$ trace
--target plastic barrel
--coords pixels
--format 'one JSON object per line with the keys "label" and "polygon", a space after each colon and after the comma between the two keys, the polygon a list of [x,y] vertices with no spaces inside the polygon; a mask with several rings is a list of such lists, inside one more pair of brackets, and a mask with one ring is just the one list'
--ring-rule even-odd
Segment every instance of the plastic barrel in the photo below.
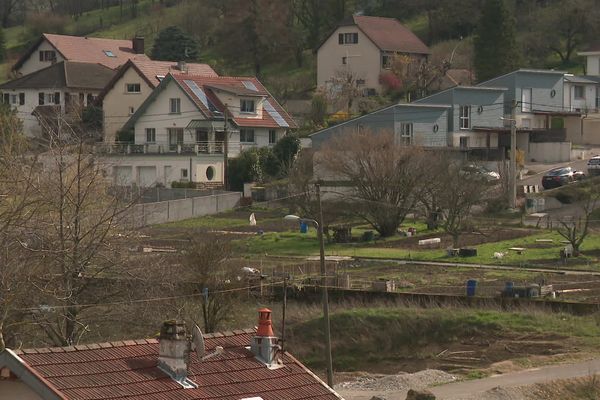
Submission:
{"label": "plastic barrel", "polygon": [[466,289],[468,298],[469,297],[471,297],[475,296],[477,284],[477,281],[475,280],[468,280]]}
{"label": "plastic barrel", "polygon": [[301,222],[300,225],[300,233],[307,233],[308,231],[308,226],[306,222]]}
{"label": "plastic barrel", "polygon": [[505,291],[508,292],[512,292],[514,287],[514,282],[506,282],[505,285]]}

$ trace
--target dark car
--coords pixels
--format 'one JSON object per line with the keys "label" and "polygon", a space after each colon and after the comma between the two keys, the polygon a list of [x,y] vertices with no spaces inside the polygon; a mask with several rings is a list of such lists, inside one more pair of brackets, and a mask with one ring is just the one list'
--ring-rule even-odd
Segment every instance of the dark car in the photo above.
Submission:
{"label": "dark car", "polygon": [[562,186],[570,183],[585,178],[585,173],[578,171],[571,167],[562,167],[551,170],[543,176],[542,181],[542,185],[544,189],[550,189]]}

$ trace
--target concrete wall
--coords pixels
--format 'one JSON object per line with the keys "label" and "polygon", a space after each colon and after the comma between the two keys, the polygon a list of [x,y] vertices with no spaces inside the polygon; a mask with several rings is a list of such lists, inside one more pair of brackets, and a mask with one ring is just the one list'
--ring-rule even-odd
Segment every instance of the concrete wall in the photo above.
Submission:
{"label": "concrete wall", "polygon": [[20,380],[0,380],[0,399],[4,399],[35,400],[42,400],[42,398]]}
{"label": "concrete wall", "polygon": [[587,60],[586,65],[586,74],[589,75],[596,76],[600,76],[600,54],[596,54],[592,55],[587,55],[586,58]]}
{"label": "concrete wall", "polygon": [[240,192],[230,192],[221,194],[178,200],[167,201],[155,203],[138,204],[132,207],[130,212],[126,217],[127,223],[133,227],[139,227],[156,224],[179,221],[196,217],[216,214],[233,208],[238,205],[242,195]]}
{"label": "concrete wall", "polygon": [[[321,87],[326,86],[329,80],[334,77],[339,73],[344,73],[349,70],[355,75],[357,79],[364,79],[366,83],[358,88],[373,88],[380,92],[381,86],[379,83],[379,75],[381,71],[382,58],[380,49],[356,26],[344,26],[338,28],[323,44],[319,49],[317,53],[317,85]],[[339,44],[338,37],[339,33],[358,33],[358,44]],[[343,65],[343,57],[347,57],[347,63]]]}
{"label": "concrete wall", "polygon": [[[137,110],[153,90],[134,68],[130,67],[105,96],[103,100],[103,114],[104,140],[109,143],[114,142],[116,133],[123,127],[131,115],[130,108],[133,108],[133,113]],[[127,93],[126,88],[126,84],[139,84],[141,91],[138,93]]]}
{"label": "concrete wall", "polygon": [[[576,83],[570,82],[565,82],[564,87],[564,106],[566,110],[571,111],[579,110],[583,112],[595,110],[596,108],[597,84]],[[583,86],[584,90],[584,98],[575,98],[575,86]]]}
{"label": "concrete wall", "polygon": [[567,162],[571,160],[571,142],[554,142],[534,143],[529,143],[528,160],[532,161],[548,163]]}

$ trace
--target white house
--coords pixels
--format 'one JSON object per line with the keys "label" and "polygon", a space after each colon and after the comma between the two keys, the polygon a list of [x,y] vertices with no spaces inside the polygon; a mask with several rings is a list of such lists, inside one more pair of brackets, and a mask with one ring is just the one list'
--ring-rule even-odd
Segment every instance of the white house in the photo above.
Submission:
{"label": "white house", "polygon": [[210,186],[222,184],[225,178],[224,159],[235,157],[244,149],[272,145],[288,131],[297,127],[294,121],[256,78],[202,76],[169,73],[135,112],[122,129],[133,132],[134,142],[109,144],[104,145],[104,151],[111,154],[115,180],[118,185],[136,184],[142,186],[148,186],[156,183],[168,185],[175,181],[190,181]]}
{"label": "white house", "polygon": [[394,55],[405,55],[417,62],[427,59],[430,51],[426,45],[411,31],[394,18],[389,18],[355,15],[349,20],[344,22],[334,30],[320,46],[317,53],[317,85],[323,87],[332,83],[332,79],[341,74],[353,74],[358,88],[363,90],[364,94],[371,94],[381,91],[380,74],[390,68]]}
{"label": "white house", "polygon": [[100,95],[98,100],[102,103],[103,117],[104,141],[110,143],[115,141],[116,134],[159,84],[162,79],[170,72],[194,75],[213,76],[218,76],[214,70],[206,64],[164,61],[138,60],[130,60],[122,66]]}
{"label": "white house", "polygon": [[71,61],[102,65],[114,70],[126,63],[129,59],[148,60],[148,57],[144,55],[144,39],[139,37],[129,40],[122,40],[61,35],[44,33],[21,57],[12,68],[16,76],[23,76],[48,67],[62,61]]}
{"label": "white house", "polygon": [[45,68],[0,85],[0,90],[2,102],[10,105],[16,109],[18,117],[22,120],[24,132],[29,137],[42,137],[45,125],[60,116],[75,120],[80,118],[82,109],[92,103],[115,73],[115,71],[103,65],[68,61],[61,61]]}

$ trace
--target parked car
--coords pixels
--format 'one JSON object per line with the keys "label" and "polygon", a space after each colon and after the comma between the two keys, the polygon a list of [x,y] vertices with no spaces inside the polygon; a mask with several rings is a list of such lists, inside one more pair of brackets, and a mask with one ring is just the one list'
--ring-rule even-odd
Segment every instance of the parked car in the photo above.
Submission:
{"label": "parked car", "polygon": [[588,175],[600,175],[600,155],[597,155],[588,160],[587,167]]}
{"label": "parked car", "polygon": [[571,167],[562,167],[560,168],[552,169],[543,176],[542,181],[542,185],[544,189],[550,189],[562,186],[570,183],[575,181],[583,179],[585,175],[582,171],[578,171]]}
{"label": "parked car", "polygon": [[471,177],[476,179],[480,179],[486,183],[495,184],[500,180],[500,176],[498,172],[492,171],[481,165],[473,164],[468,164],[461,167],[461,172],[463,175]]}

